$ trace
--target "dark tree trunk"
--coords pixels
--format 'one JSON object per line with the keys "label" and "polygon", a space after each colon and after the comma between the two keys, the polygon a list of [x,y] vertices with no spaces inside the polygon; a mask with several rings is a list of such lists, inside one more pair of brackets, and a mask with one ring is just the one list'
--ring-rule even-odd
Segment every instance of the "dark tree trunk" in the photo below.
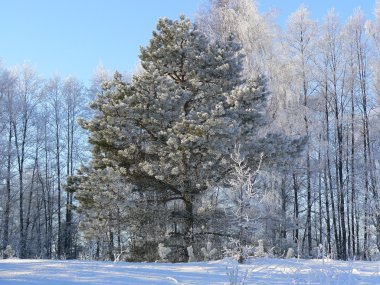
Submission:
{"label": "dark tree trunk", "polygon": [[12,127],[10,123],[9,125],[8,141],[7,150],[7,164],[6,185],[6,198],[4,215],[3,230],[3,239],[2,250],[5,250],[6,247],[9,243],[9,224],[10,218],[11,196],[11,161],[12,157],[11,155],[12,133]]}
{"label": "dark tree trunk", "polygon": [[296,175],[297,174],[293,173],[293,182],[294,200],[294,218],[296,225],[295,225],[296,227],[294,231],[294,243],[295,241],[298,245],[299,239],[299,200],[298,196],[299,192],[299,187]]}

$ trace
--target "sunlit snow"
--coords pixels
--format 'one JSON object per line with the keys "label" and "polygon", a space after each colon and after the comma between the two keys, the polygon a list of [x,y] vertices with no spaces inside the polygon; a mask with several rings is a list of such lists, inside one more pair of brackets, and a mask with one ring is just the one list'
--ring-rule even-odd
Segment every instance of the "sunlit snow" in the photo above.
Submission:
{"label": "sunlit snow", "polygon": [[[236,262],[228,260],[208,262],[186,263],[143,263],[80,261],[25,260],[12,259],[8,260],[0,260],[0,285],[21,284],[29,284],[54,285],[63,284],[67,285],[78,284],[92,284],[96,285],[105,284],[131,284],[135,285],[142,284],[192,284],[196,285],[207,284],[269,284],[273,285],[284,284],[380,284],[380,262],[371,262],[359,261],[349,262],[326,260],[269,259],[259,259],[251,260],[246,264],[238,266]],[[241,281],[246,274],[246,279]]]}

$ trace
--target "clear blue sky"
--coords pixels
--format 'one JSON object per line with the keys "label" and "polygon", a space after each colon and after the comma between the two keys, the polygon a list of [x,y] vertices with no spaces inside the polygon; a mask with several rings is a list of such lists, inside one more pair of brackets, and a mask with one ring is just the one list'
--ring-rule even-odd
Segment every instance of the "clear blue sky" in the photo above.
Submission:
{"label": "clear blue sky", "polygon": [[[56,74],[63,76],[73,75],[87,83],[99,63],[103,64],[107,70],[132,71],[137,62],[140,45],[146,45],[159,17],[177,18],[181,13],[193,18],[204,0],[0,0],[0,59],[7,67],[28,62],[37,69],[38,73],[46,78]],[[277,7],[280,13],[279,23],[283,24],[287,16],[303,3],[310,9],[312,17],[321,20],[329,8],[335,7],[336,11],[345,19],[351,14],[355,7],[361,6],[367,17],[372,17],[375,0],[320,0],[316,1],[282,0],[259,0],[260,10],[264,12],[273,7]]]}

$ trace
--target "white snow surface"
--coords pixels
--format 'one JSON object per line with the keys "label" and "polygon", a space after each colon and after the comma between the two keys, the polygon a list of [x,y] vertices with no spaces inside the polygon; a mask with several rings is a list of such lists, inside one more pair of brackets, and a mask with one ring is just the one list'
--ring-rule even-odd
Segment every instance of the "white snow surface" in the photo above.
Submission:
{"label": "white snow surface", "polygon": [[[326,260],[268,259],[268,258],[250,260],[248,264],[240,265],[233,261],[227,259],[219,261],[184,263],[173,264],[169,263],[149,263],[105,262],[73,260],[69,261],[45,260],[22,260],[18,259],[0,260],[0,285],[23,284],[54,285],[93,284],[97,285],[104,284],[131,284],[135,285],[142,284],[208,284],[226,284],[230,285],[257,284],[275,285],[282,284],[380,284],[380,262],[353,261],[349,262]],[[247,278],[243,280],[246,274]]]}

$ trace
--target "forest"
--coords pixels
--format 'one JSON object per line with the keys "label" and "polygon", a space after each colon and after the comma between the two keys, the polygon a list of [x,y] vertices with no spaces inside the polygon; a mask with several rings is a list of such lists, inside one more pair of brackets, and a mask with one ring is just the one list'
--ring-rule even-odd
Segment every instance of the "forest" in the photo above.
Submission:
{"label": "forest", "polygon": [[324,256],[342,260],[355,259],[372,260],[380,253],[380,119],[379,114],[380,82],[380,2],[374,3],[374,17],[368,20],[358,7],[346,21],[341,21],[338,11],[330,10],[320,22],[313,20],[306,6],[301,6],[288,17],[286,27],[277,25],[275,12],[261,13],[256,2],[249,0],[208,0],[193,20],[181,15],[176,19],[160,18],[147,46],[140,48],[140,67],[132,74],[110,73],[100,66],[88,85],[73,77],[42,78],[34,68],[25,64],[14,67],[0,66],[0,253],[3,258],[83,259],[137,261],[187,262],[235,257],[241,264],[250,256],[262,256],[316,258]]}

